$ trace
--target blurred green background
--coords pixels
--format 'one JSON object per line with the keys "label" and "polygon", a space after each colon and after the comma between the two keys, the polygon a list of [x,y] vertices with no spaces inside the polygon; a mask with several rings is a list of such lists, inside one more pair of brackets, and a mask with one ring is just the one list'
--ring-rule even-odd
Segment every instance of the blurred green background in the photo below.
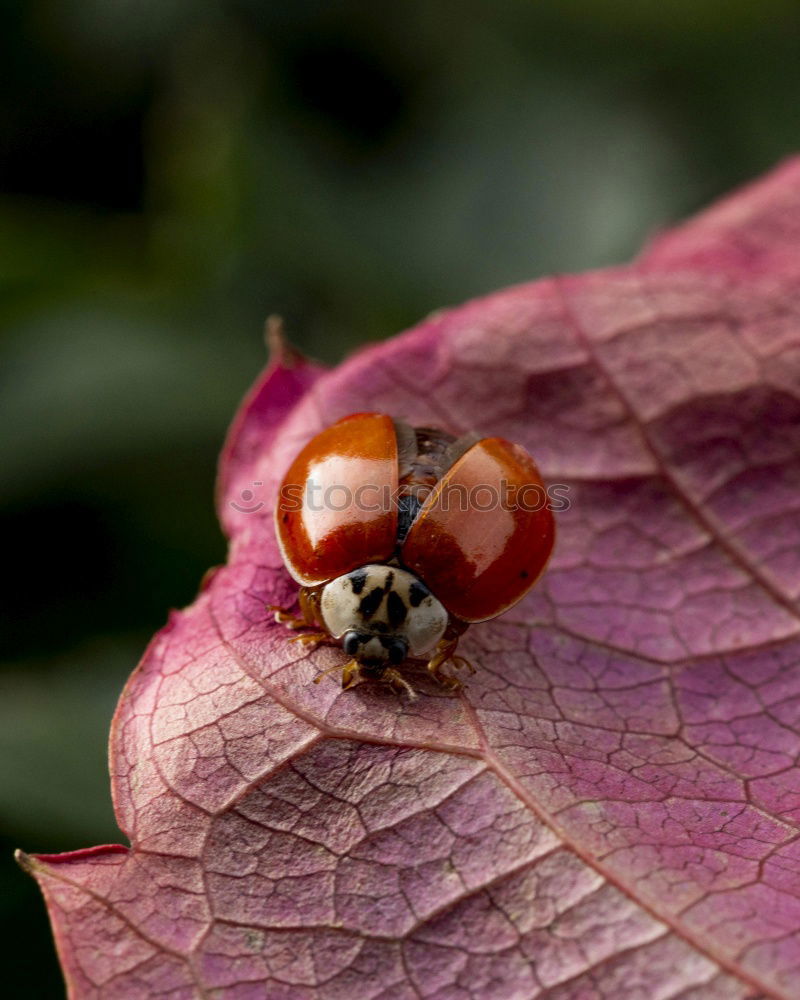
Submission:
{"label": "blurred green background", "polygon": [[787,0],[617,2],[425,0],[400,4],[170,0],[5,0],[0,9],[0,296],[5,649],[0,677],[0,896],[7,996],[33,998],[64,995],[38,888],[10,861],[12,848],[51,852],[119,840],[110,806],[105,751],[108,724],[119,689],[169,608],[190,602],[204,569],[225,559],[211,504],[216,456],[235,406],[264,361],[261,326],[267,313],[281,313],[296,344],[331,363],[361,343],[390,335],[439,307],[541,274],[624,262],[650,234],[800,148],[800,6]]}

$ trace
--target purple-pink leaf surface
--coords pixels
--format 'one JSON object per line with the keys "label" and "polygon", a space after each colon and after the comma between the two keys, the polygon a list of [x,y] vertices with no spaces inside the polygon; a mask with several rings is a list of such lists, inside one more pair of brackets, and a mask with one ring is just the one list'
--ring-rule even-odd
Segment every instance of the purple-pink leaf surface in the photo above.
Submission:
{"label": "purple-pink leaf surface", "polygon": [[[656,240],[631,266],[521,285],[442,313],[326,372],[285,352],[277,354],[236,417],[221,463],[219,512],[230,541],[230,562],[208,578],[199,597],[156,635],[122,695],[111,732],[111,778],[116,815],[131,846],[105,846],[57,856],[22,856],[44,891],[71,998],[75,1000],[413,1000],[733,1000],[800,997],[800,161],[794,162]],[[470,628],[461,646],[478,670],[457,698],[415,676],[416,702],[372,682],[342,693],[335,674],[314,685],[315,675],[347,658],[336,648],[302,649],[264,607],[292,602],[296,592],[276,548],[271,519],[277,484],[295,453],[313,434],[345,414],[370,408],[460,433],[475,427],[520,442],[534,455],[548,482],[568,485],[570,508],[559,515],[556,552],[541,583],[507,616]]]}

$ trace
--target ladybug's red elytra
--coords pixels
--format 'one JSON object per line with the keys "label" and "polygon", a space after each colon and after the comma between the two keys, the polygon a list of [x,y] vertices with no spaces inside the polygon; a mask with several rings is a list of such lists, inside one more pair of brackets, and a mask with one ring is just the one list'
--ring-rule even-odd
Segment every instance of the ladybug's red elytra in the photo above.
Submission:
{"label": "ladybug's red elytra", "polygon": [[348,688],[360,678],[381,678],[414,697],[414,691],[398,669],[407,659],[426,659],[429,674],[450,691],[460,690],[461,682],[442,668],[472,666],[455,652],[460,637],[470,624],[496,617],[515,605],[540,577],[554,545],[555,525],[538,469],[525,449],[501,438],[472,434],[459,438],[433,427],[412,427],[383,413],[359,413],[343,418],[314,437],[294,459],[283,480],[275,512],[277,536],[287,570],[300,585],[298,616],[271,605],[279,622],[304,631],[295,638],[304,643],[338,641],[350,659],[342,668],[342,688]]}

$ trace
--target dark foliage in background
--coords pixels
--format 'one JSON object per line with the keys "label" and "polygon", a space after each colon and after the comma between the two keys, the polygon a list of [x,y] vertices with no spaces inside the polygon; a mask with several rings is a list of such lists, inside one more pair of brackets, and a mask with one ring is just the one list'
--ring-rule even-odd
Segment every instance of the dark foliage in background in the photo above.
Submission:
{"label": "dark foliage in background", "polygon": [[638,5],[596,2],[414,3],[396,9],[360,3],[130,2],[9,0],[0,11],[0,255],[2,342],[4,605],[5,645],[0,704],[1,910],[8,996],[57,997],[62,989],[40,896],[11,861],[11,850],[54,851],[118,838],[108,795],[104,747],[117,692],[169,607],[191,601],[202,573],[225,555],[210,503],[217,451],[237,401],[263,362],[260,326],[269,312],[283,313],[296,344],[330,362],[365,341],[389,335],[441,306],[544,273],[600,266],[625,259],[649,233],[767,167],[800,145],[800,65],[796,59],[800,9],[783,0],[715,5],[678,0]]}

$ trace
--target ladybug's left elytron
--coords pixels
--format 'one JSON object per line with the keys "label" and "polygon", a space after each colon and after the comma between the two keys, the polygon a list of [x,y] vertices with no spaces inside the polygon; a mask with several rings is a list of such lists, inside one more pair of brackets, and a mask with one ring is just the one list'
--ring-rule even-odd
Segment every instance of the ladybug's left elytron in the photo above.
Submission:
{"label": "ladybug's left elytron", "polygon": [[441,669],[448,661],[456,668],[468,662],[454,654],[460,637],[469,624],[497,617],[517,603],[540,576],[554,545],[554,521],[537,467],[524,448],[497,437],[482,438],[474,434],[459,438],[434,428],[413,428],[382,413],[358,413],[340,420],[317,435],[299,452],[284,478],[276,508],[276,531],[284,561],[292,577],[300,584],[298,617],[276,607],[276,619],[292,628],[313,628],[296,637],[305,644],[336,639],[351,658],[342,668],[342,688],[350,687],[359,676],[382,679],[415,694],[397,668],[408,658],[427,658],[427,670],[443,686],[456,691],[461,682]]}

